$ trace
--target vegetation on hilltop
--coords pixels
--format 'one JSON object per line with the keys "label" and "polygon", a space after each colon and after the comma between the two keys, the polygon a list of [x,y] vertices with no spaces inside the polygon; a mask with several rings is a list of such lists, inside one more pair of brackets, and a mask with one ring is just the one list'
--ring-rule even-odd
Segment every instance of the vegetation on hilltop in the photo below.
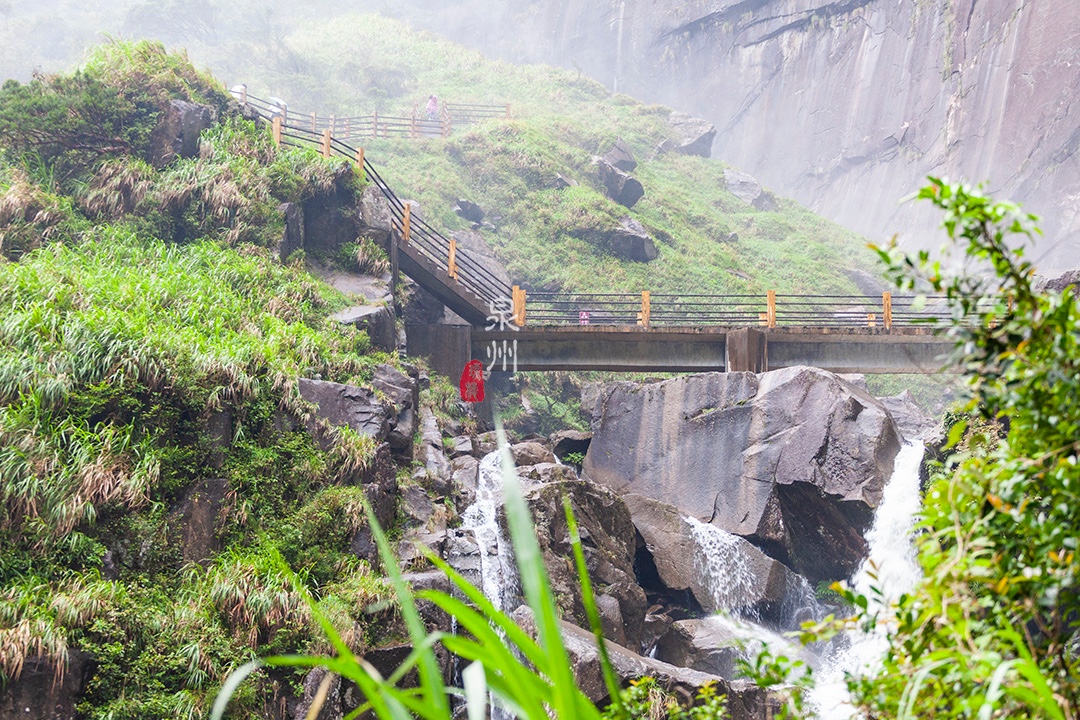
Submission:
{"label": "vegetation on hilltop", "polygon": [[[372,351],[366,334],[326,319],[349,300],[308,275],[299,262],[284,266],[273,254],[284,225],[276,205],[332,189],[360,190],[353,169],[301,150],[275,150],[266,132],[241,118],[219,85],[155,43],[107,45],[73,75],[36,78],[26,85],[9,82],[0,91],[0,422],[0,683],[12,682],[30,658],[45,656],[61,672],[67,660],[89,656],[93,672],[77,711],[87,718],[201,717],[209,697],[231,667],[258,648],[291,652],[322,647],[303,588],[357,649],[399,631],[394,610],[368,612],[387,595],[383,580],[349,550],[351,535],[364,526],[361,488],[341,483],[370,461],[373,440],[342,429],[331,449],[323,449],[294,419],[309,411],[295,390],[299,376],[362,384],[391,356]],[[173,99],[214,103],[223,120],[203,134],[200,155],[156,164],[151,141],[166,106]],[[199,564],[184,564],[180,509],[185,497],[206,482],[224,482],[219,553]],[[298,675],[279,671],[239,696],[235,717],[260,715],[269,698],[289,692]],[[282,570],[282,557],[300,572],[301,584]],[[228,430],[214,430],[212,419],[223,417]]]}

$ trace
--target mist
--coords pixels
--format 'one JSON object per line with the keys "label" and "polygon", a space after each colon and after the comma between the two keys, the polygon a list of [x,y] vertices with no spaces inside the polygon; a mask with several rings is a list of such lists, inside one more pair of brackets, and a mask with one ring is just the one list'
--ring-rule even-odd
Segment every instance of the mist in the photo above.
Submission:
{"label": "mist", "polygon": [[549,63],[573,69],[614,91],[700,116],[718,127],[713,157],[753,174],[766,186],[880,243],[897,234],[905,246],[937,248],[944,239],[936,212],[899,201],[916,190],[928,174],[985,183],[988,191],[1041,216],[1044,233],[1031,256],[1042,273],[1053,274],[1077,265],[1080,249],[1080,61],[1080,18],[1066,2],[884,2],[880,0],[745,0],[733,3],[689,2],[664,7],[638,0],[515,2],[505,0],[322,2],[303,3],[158,0],[88,4],[57,0],[0,2],[0,76],[20,80],[77,66],[89,46],[113,39],[157,38],[171,48],[185,48],[195,65],[210,69],[226,86],[239,82],[328,114],[342,109],[321,107],[321,83],[331,74],[354,87],[372,111],[415,88],[377,58],[333,68],[297,48],[295,29],[330,22],[344,14],[378,12],[439,34],[493,58],[516,63]]}

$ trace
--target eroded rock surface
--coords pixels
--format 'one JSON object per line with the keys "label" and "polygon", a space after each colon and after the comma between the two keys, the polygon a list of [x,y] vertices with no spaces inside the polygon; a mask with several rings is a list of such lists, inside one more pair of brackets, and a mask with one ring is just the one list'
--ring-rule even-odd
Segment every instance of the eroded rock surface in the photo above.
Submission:
{"label": "eroded rock surface", "polygon": [[582,474],[622,494],[635,493],[673,505],[682,513],[748,539],[813,582],[849,577],[867,552],[863,532],[868,527],[900,445],[897,428],[879,401],[828,372],[806,367],[793,367],[756,376],[750,373],[713,373],[682,377],[650,385],[627,382],[613,382],[582,396],[593,414],[594,436],[584,462]]}

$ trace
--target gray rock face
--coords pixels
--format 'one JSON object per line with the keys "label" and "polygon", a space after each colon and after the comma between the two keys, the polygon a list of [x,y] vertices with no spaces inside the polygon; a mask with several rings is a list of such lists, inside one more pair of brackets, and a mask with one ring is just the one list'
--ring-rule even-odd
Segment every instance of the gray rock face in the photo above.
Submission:
{"label": "gray rock face", "polygon": [[[718,693],[727,695],[731,720],[757,720],[774,717],[780,704],[764,690],[746,681],[730,681],[718,676],[676,666],[643,656],[613,642],[607,640],[606,647],[615,671],[624,686],[634,679],[647,676],[652,677],[667,691],[676,696],[684,706],[691,704],[699,687],[710,682],[714,683]],[[592,633],[564,620],[561,624],[563,638],[578,685],[591,700],[600,704],[609,698],[602,674],[597,644]],[[529,634],[536,635],[535,623],[528,608],[523,606],[512,615]]]}
{"label": "gray rock face", "polygon": [[645,542],[664,585],[672,590],[689,590],[705,612],[755,610],[766,620],[772,607],[783,607],[787,596],[800,588],[799,578],[781,563],[769,557],[747,541],[706,524],[695,526],[684,518],[674,506],[631,493],[621,496],[631,513],[634,525]]}
{"label": "gray rock face", "polygon": [[897,429],[880,402],[828,372],[806,367],[793,367],[756,376],[749,373],[713,373],[678,378],[649,386],[625,382],[610,383],[597,392],[582,395],[592,400],[594,436],[582,469],[587,478],[604,483],[620,494],[636,493],[676,506],[682,513],[746,538],[812,581],[847,578],[866,554],[863,532],[869,524],[900,444]]}
{"label": "gray rock face", "polygon": [[686,155],[693,155],[707,158],[711,156],[713,141],[717,132],[716,127],[709,121],[679,112],[672,112],[668,122],[671,135],[665,145],[665,149]]}
{"label": "gray rock face", "polygon": [[640,182],[629,174],[601,158],[598,163],[600,178],[604,185],[608,197],[627,208],[632,208],[644,194],[644,189]]}
{"label": "gray rock face", "polygon": [[637,166],[637,162],[632,152],[629,147],[623,139],[619,138],[613,145],[610,150],[603,155],[603,160],[617,169],[628,173],[633,172]]}
{"label": "gray rock face", "polygon": [[577,236],[624,259],[640,262],[649,262],[657,257],[657,251],[654,243],[644,227],[637,221],[629,217],[623,217],[617,228],[597,229],[592,229],[576,232]]}
{"label": "gray rock face", "polygon": [[535,465],[541,463],[554,463],[556,460],[554,454],[540,443],[533,441],[520,442],[510,446],[510,451],[516,466],[524,466]]}
{"label": "gray rock face", "polygon": [[[605,627],[613,634],[608,637],[630,647],[640,648],[644,629],[643,623],[647,604],[644,590],[636,582],[633,567],[636,545],[630,514],[625,505],[614,493],[604,487],[579,481],[569,467],[548,464],[548,468],[562,471],[568,479],[556,480],[525,486],[526,498],[533,516],[541,549],[563,617],[574,617],[581,623],[587,624],[563,507],[563,496],[568,497],[579,526],[587,566],[598,597],[608,596],[599,606]],[[527,468],[518,472],[529,473]]]}
{"label": "gray rock face", "polygon": [[569,453],[585,453],[591,441],[592,433],[583,431],[571,430],[560,430],[551,435],[549,439],[552,447],[552,451],[562,462]]}
{"label": "gray rock face", "polygon": [[384,305],[362,305],[347,308],[332,314],[329,318],[344,325],[350,325],[367,332],[373,346],[381,350],[389,352],[394,350],[397,345],[397,332],[393,315],[388,307]]}
{"label": "gray rock face", "polygon": [[285,227],[278,253],[279,259],[283,262],[287,260],[292,253],[304,247],[304,231],[302,206],[298,203],[288,202],[282,204],[277,208],[285,215]]}
{"label": "gray rock face", "polygon": [[449,493],[451,480],[451,465],[443,451],[442,442],[442,436],[437,420],[431,410],[427,407],[421,407],[420,414],[421,441],[417,454],[417,459],[422,463],[422,467],[416,470],[412,476],[420,479],[424,485],[439,495],[444,496]]}
{"label": "gray rock face", "polygon": [[364,190],[361,196],[358,223],[359,233],[373,239],[386,250],[387,240],[391,231],[391,214],[387,200],[378,187],[370,183]]}
{"label": "gray rock face", "polygon": [[[451,233],[451,237],[457,242],[458,247],[468,258],[470,263],[474,263],[491,276],[508,287],[512,285],[511,276],[495,252],[480,233],[474,230],[461,230]],[[475,272],[475,268],[470,266],[471,270]],[[459,264],[465,260],[459,260]]]}
{"label": "gray rock face", "polygon": [[[334,426],[347,426],[359,433],[369,435],[381,440],[385,438],[390,429],[389,411],[387,407],[378,400],[374,392],[370,389],[324,381],[302,378],[297,382],[301,398],[318,406],[317,416]],[[307,424],[310,433],[322,442],[326,443],[311,417]]]}
{"label": "gray rock face", "polygon": [[903,438],[908,441],[926,442],[933,437],[939,426],[937,422],[926,414],[914,401],[910,392],[906,390],[896,396],[879,398],[897,425]]}
{"label": "gray rock face", "polygon": [[191,487],[185,495],[178,510],[182,527],[181,537],[183,563],[206,563],[220,547],[219,530],[219,515],[229,488],[229,480],[221,478],[208,478]]}
{"label": "gray rock face", "polygon": [[303,201],[304,241],[306,251],[310,254],[333,256],[342,245],[355,241],[361,233],[360,218],[356,214],[355,199],[351,186],[354,172],[350,164],[342,163],[336,167],[329,189]]}
{"label": "gray rock face", "polygon": [[56,678],[53,664],[46,658],[39,656],[30,656],[25,659],[22,672],[18,679],[10,680],[0,687],[0,718],[8,719],[45,720],[64,720],[77,717],[76,706],[80,701],[83,692],[94,671],[94,664],[89,653],[73,649],[69,654],[69,660],[62,678]]}
{"label": "gray rock face", "polygon": [[177,157],[188,158],[197,157],[199,152],[199,138],[202,131],[211,128],[216,121],[216,110],[209,106],[175,99],[170,102],[157,126],[152,133],[151,142],[154,155],[154,164],[160,167],[167,164]]}
{"label": "gray rock face", "polygon": [[379,364],[371,381],[372,386],[391,402],[390,431],[387,436],[387,440],[396,457],[403,460],[411,460],[413,453],[413,438],[418,424],[419,384],[417,380],[387,364]]}
{"label": "gray rock face", "polygon": [[1044,280],[1040,285],[1045,291],[1061,292],[1070,287],[1080,286],[1080,269],[1074,269],[1066,272],[1057,277]]}

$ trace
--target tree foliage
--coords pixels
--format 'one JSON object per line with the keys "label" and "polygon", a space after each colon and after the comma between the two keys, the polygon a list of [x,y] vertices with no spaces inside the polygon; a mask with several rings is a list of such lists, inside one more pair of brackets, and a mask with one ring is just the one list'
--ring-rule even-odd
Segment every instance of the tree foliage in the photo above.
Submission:
{"label": "tree foliage", "polygon": [[1020,250],[1010,250],[1010,236],[1033,237],[1035,218],[1009,203],[996,202],[967,187],[933,179],[918,195],[945,211],[945,229],[983,273],[951,277],[925,253],[911,259],[892,249],[879,251],[900,287],[946,292],[955,315],[948,331],[954,335],[970,391],[966,420],[955,423],[949,435],[956,452],[928,490],[918,548],[925,579],[914,592],[899,599],[889,626],[889,649],[880,674],[849,681],[857,706],[868,717],[1076,718],[1080,712],[1080,661],[1078,657],[1077,539],[1080,534],[1080,401],[1080,315],[1073,290],[1039,293],[1032,268]]}

